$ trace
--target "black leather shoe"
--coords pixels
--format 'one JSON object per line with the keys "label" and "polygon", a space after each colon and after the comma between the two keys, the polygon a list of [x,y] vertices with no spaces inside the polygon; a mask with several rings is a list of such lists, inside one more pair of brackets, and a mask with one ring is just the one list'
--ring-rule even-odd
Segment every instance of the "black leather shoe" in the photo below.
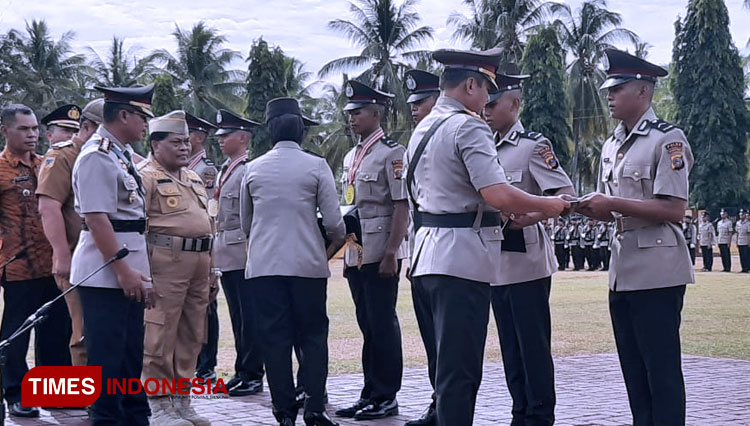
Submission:
{"label": "black leather shoe", "polygon": [[398,413],[398,404],[396,399],[392,399],[376,403],[372,402],[355,413],[354,420],[370,420],[383,418],[399,414]]}
{"label": "black leather shoe", "polygon": [[16,402],[9,405],[9,412],[11,416],[32,418],[39,417],[40,413],[39,408],[35,407],[25,407],[21,405],[21,402]]}
{"label": "black leather shoe", "polygon": [[366,399],[359,399],[355,404],[350,407],[338,410],[335,413],[336,416],[348,418],[353,418],[358,411],[370,404],[370,401]]}
{"label": "black leather shoe", "polygon": [[326,411],[322,411],[320,412],[308,412],[304,414],[304,421],[306,426],[339,426],[339,424],[333,421]]}
{"label": "black leather shoe", "polygon": [[279,426],[295,426],[295,422],[293,419],[286,417],[279,422]]}
{"label": "black leather shoe", "polygon": [[199,379],[202,384],[205,384],[207,380],[211,380],[211,383],[216,383],[217,379],[217,375],[215,371],[211,370],[207,370],[209,371],[200,371],[196,372],[196,378]]}
{"label": "black leather shoe", "polygon": [[420,418],[408,421],[403,426],[433,426],[437,425],[437,415],[435,409],[436,408],[434,403],[432,403]]}
{"label": "black leather shoe", "polygon": [[229,396],[246,396],[255,394],[259,393],[263,391],[263,384],[261,380],[257,380],[245,381],[243,380],[233,387],[227,387],[228,392]]}

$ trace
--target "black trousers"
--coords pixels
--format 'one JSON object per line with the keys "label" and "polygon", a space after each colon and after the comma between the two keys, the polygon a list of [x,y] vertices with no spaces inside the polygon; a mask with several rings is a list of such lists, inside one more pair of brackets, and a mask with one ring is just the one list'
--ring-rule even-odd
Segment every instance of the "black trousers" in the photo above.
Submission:
{"label": "black trousers", "polygon": [[324,410],[324,397],[328,366],[328,350],[327,343],[329,323],[326,310],[327,279],[271,276],[251,279],[250,284],[242,287],[239,291],[244,298],[252,295],[257,312],[259,336],[271,394],[274,414],[279,420],[283,417],[296,418],[295,387],[292,363],[292,350],[296,344],[304,354],[301,360],[303,372],[301,378],[304,389],[308,397],[305,401],[305,412],[319,412]]}
{"label": "black trousers", "polygon": [[217,363],[219,332],[218,304],[215,299],[213,302],[209,303],[207,311],[207,333],[206,340],[198,357],[196,371],[199,374],[210,372],[215,370]]}
{"label": "black trousers", "polygon": [[378,272],[380,263],[365,264],[359,269],[355,267],[346,268],[345,273],[355,306],[357,321],[363,336],[362,361],[364,384],[360,398],[380,402],[395,398],[400,389],[403,371],[403,359],[400,327],[396,309],[401,262],[399,260],[398,275],[388,278],[381,278]]}
{"label": "black trousers", "polygon": [[477,393],[481,383],[484,352],[489,315],[490,293],[489,284],[443,275],[427,275],[413,278],[414,282],[423,289],[427,302],[423,328],[433,331],[435,344],[435,388],[437,396],[437,414],[439,426],[472,426]]}
{"label": "black trousers", "polygon": [[692,264],[693,266],[695,265],[696,257],[696,252],[695,248],[691,248],[689,244],[691,243],[688,243],[688,248],[687,246],[690,255]]}
{"label": "black trousers", "polygon": [[685,390],[681,364],[680,327],[683,302],[686,286],[682,286],[627,292],[609,292],[610,311],[618,353],[627,389],[634,426],[685,426]]}
{"label": "black trousers", "polygon": [[738,247],[740,258],[741,268],[742,272],[746,272],[750,271],[750,245],[743,245]]}
{"label": "black trousers", "polygon": [[602,270],[608,270],[610,261],[611,252],[608,246],[606,247],[600,247],[599,250],[599,259],[602,266]]}
{"label": "black trousers", "polygon": [[[3,281],[4,295],[4,307],[0,329],[0,340],[6,339],[20,327],[29,315],[33,314],[39,307],[61,294],[52,276],[37,279],[17,281]],[[66,303],[62,299],[50,307],[46,318],[35,329],[35,366],[71,366],[71,360],[68,345],[71,334],[71,323]],[[2,369],[2,379],[5,398],[10,404],[21,401],[21,386],[23,378],[28,370],[26,358],[30,340],[30,332],[26,332],[15,340],[5,351],[6,359]]]}
{"label": "black trousers", "polygon": [[235,341],[236,358],[235,363],[235,375],[245,380],[262,380],[264,374],[263,361],[261,354],[261,349],[258,344],[258,336],[256,320],[257,315],[254,311],[253,292],[240,292],[249,287],[249,280],[244,279],[244,270],[223,272],[221,279],[222,287],[226,297]]}
{"label": "black trousers", "polygon": [[85,342],[88,355],[88,366],[102,366],[102,379],[105,387],[100,396],[92,406],[90,417],[94,425],[128,425],[148,425],[150,412],[145,392],[134,395],[106,394],[106,384],[108,379],[140,379],[143,364],[144,320],[144,305],[126,298],[121,289],[81,287],[77,290],[80,296],[83,310]]}
{"label": "black trousers", "polygon": [[584,249],[578,245],[574,245],[571,249],[573,264],[575,270],[579,270],[584,269],[585,265]]}
{"label": "black trousers", "polygon": [[563,243],[559,244],[555,243],[555,254],[558,265],[558,270],[565,270],[568,265],[568,255],[567,250]]}
{"label": "black trousers", "polygon": [[722,263],[723,271],[726,272],[731,272],[731,256],[729,246],[728,244],[718,244]]}
{"label": "black trousers", "polygon": [[586,261],[588,265],[588,269],[591,270],[597,269],[599,265],[598,258],[598,249],[594,249],[592,245],[586,245],[584,249],[584,256]]}
{"label": "black trousers", "polygon": [[435,335],[434,324],[431,317],[430,298],[421,280],[411,279],[411,283],[412,299],[418,326],[423,343],[426,351],[429,381],[433,390],[432,397],[434,403],[436,401],[435,384],[435,376],[437,357],[437,347]]}
{"label": "black trousers", "polygon": [[549,301],[551,286],[551,276],[540,279],[511,285],[495,286],[491,287],[491,302],[498,329],[506,380],[513,402],[511,426],[540,426],[553,425],[555,420],[554,411],[556,401],[554,383],[554,367],[551,352],[551,325]]}
{"label": "black trousers", "polygon": [[704,268],[710,271],[712,270],[713,260],[713,250],[711,246],[701,246],[702,257],[703,261]]}

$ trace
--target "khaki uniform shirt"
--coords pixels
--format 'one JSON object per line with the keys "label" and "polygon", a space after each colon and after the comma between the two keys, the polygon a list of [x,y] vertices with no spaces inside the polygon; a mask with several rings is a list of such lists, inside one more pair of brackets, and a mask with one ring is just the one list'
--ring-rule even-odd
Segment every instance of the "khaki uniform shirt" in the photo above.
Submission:
{"label": "khaki uniform shirt", "polygon": [[[203,150],[196,155],[201,155],[201,160],[191,169],[199,175],[204,184],[205,190],[210,200],[214,195],[214,193],[218,171],[213,161],[206,156],[205,150]],[[192,163],[195,159],[194,155],[189,161]]]}
{"label": "khaki uniform shirt", "polygon": [[[384,138],[374,144],[370,150],[364,157],[354,177],[355,198],[354,203],[358,210],[362,231],[362,264],[378,263],[383,259],[387,242],[390,236],[392,218],[394,210],[394,201],[406,200],[408,196],[405,184],[405,175],[403,165],[405,147]],[[361,142],[345,155],[342,177],[342,185],[344,195],[350,169],[354,161],[355,156],[362,147]],[[356,266],[358,262],[356,249],[349,245],[344,258],[347,266]],[[400,250],[396,258],[401,259],[408,257],[406,250]]]}
{"label": "khaki uniform shirt", "polygon": [[61,210],[65,224],[65,231],[71,250],[75,249],[81,228],[81,218],[76,212],[74,206],[74,198],[72,188],[72,169],[81,148],[86,141],[78,138],[76,134],[71,140],[53,144],[45,155],[39,173],[39,182],[36,192],[37,196],[46,196],[61,203]]}
{"label": "khaki uniform shirt", "polygon": [[329,240],[344,240],[345,228],[338,201],[333,175],[325,159],[304,152],[295,141],[281,141],[276,143],[273,149],[249,163],[246,168],[240,194],[240,212],[243,233],[249,234],[249,244],[245,275],[247,279],[265,276],[288,276],[310,278],[326,278],[330,276],[324,240],[318,225],[317,212],[321,212],[323,225]]}
{"label": "khaki uniform shirt", "polygon": [[[658,196],[667,196],[688,200],[688,175],[693,163],[693,155],[683,132],[670,124],[657,120],[653,110],[649,109],[640,119],[634,129],[628,135],[622,122],[615,130],[614,135],[605,142],[602,150],[598,186],[598,190],[609,195],[638,200],[654,199]],[[638,228],[619,233],[612,241],[611,266],[609,270],[610,289],[614,291],[628,291],[672,287],[694,282],[694,272],[681,228],[678,224],[665,222],[654,222]]]}
{"label": "khaki uniform shirt", "polygon": [[[245,166],[240,164],[231,174],[222,187],[218,203],[218,214],[216,220],[217,234],[214,240],[213,256],[214,260],[214,266],[223,272],[245,269],[247,258],[246,246],[247,242],[246,236],[241,229],[240,212],[240,191],[245,171]],[[217,177],[217,181],[221,179],[231,161],[228,158],[222,166],[222,170]]]}
{"label": "khaki uniform shirt", "polygon": [[737,222],[737,246],[745,246],[750,245],[750,219],[746,219]]}
{"label": "khaki uniform shirt", "polygon": [[733,228],[731,219],[727,218],[718,221],[716,229],[718,234],[718,244],[725,244],[729,245],[731,243]]}
{"label": "khaki uniform shirt", "polygon": [[[479,116],[468,111],[464,105],[452,98],[441,96],[430,114],[418,124],[410,140],[405,157],[404,177],[414,153],[422,138],[435,121],[451,114],[458,113],[445,121],[432,137],[426,147],[415,171],[412,189],[419,211],[434,214],[480,212],[496,211],[486,204],[479,192],[483,188],[508,182],[498,158],[490,128]],[[423,226],[416,232],[412,260],[412,276],[445,275],[486,283],[502,281],[503,276],[500,265],[502,231],[501,226],[474,228],[439,228]]]}
{"label": "khaki uniform shirt", "polygon": [[207,209],[208,197],[202,181],[198,174],[184,167],[179,173],[179,177],[168,173],[152,155],[146,160],[140,163],[138,169],[143,178],[143,182],[146,189],[146,209],[149,222],[149,233],[190,238],[203,238],[212,236],[212,220],[208,214]]}
{"label": "khaki uniform shirt", "polygon": [[716,239],[715,234],[715,230],[712,223],[709,221],[701,222],[699,226],[699,240],[700,246],[713,247]]}
{"label": "khaki uniform shirt", "polygon": [[[541,195],[566,187],[572,187],[572,183],[555,156],[550,141],[539,133],[525,131],[521,122],[517,121],[504,137],[497,144],[498,159],[504,170],[507,183],[532,195]],[[551,276],[557,269],[553,245],[549,236],[541,223],[522,228],[526,253],[503,251],[500,257],[502,280],[491,283],[495,285],[504,285],[525,282]]]}
{"label": "khaki uniform shirt", "polygon": [[[139,193],[137,180],[128,172],[128,163],[117,153],[122,153],[127,148],[101,125],[98,130],[83,147],[73,166],[72,185],[76,212],[82,216],[88,213],[106,213],[110,220],[140,220],[145,219],[144,197]],[[108,260],[103,257],[89,231],[81,231],[80,237],[72,257],[70,282],[76,283]],[[145,236],[137,232],[116,232],[115,236],[119,246],[128,248],[131,252],[123,259],[131,268],[145,276],[150,276],[150,268],[147,254]],[[108,266],[83,283],[82,286],[110,288],[120,288],[112,267]]]}

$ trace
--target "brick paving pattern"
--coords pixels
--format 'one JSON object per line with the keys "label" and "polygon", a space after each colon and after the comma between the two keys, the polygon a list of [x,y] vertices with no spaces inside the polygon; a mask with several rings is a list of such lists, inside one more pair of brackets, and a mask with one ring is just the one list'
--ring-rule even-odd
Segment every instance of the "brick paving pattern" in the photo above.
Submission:
{"label": "brick paving pattern", "polygon": [[[616,355],[611,354],[564,357],[555,359],[557,397],[556,424],[560,426],[613,426],[628,425],[631,421],[624,385]],[[683,362],[687,392],[687,424],[693,426],[719,426],[750,425],[750,361],[684,355]],[[216,425],[277,425],[271,413],[270,396],[267,389],[261,394],[242,398],[196,399],[194,404],[198,411],[209,418]],[[478,426],[510,424],[511,401],[505,386],[502,364],[488,362],[485,366],[484,376],[478,399],[474,424]],[[398,396],[401,415],[377,421],[359,422],[347,419],[337,419],[341,425],[400,426],[407,420],[418,416],[429,403],[431,392],[425,368],[405,369],[402,389]],[[328,385],[330,403],[329,414],[355,401],[358,396],[362,381],[360,373],[329,377]],[[8,425],[89,425],[82,410],[42,410],[42,418],[34,419],[8,418]],[[297,424],[303,424],[300,414]]]}

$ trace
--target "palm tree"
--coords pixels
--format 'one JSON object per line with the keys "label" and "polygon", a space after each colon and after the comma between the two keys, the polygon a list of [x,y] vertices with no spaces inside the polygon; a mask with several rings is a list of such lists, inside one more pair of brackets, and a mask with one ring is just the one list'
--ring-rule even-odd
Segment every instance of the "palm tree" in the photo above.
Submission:
{"label": "palm tree", "polygon": [[126,51],[124,48],[124,39],[114,36],[106,56],[102,56],[94,48],[90,47],[88,49],[91,54],[92,58],[90,66],[93,68],[93,74],[98,84],[110,87],[126,87],[133,86],[143,78],[148,76],[153,68],[148,58],[144,58],[138,59],[132,47]]}
{"label": "palm tree", "polygon": [[535,0],[463,0],[463,3],[471,9],[471,17],[455,12],[448,17],[448,24],[457,27],[452,38],[456,41],[470,41],[473,48],[484,50],[499,47],[504,51],[503,61],[518,63],[521,59],[527,35],[534,32],[547,17],[555,13],[560,6],[558,3]]}
{"label": "palm tree", "polygon": [[11,30],[7,35],[7,40],[18,55],[12,63],[12,73],[13,83],[17,88],[18,102],[22,102],[37,110],[48,111],[62,103],[76,99],[75,86],[72,82],[77,72],[84,63],[84,57],[80,55],[72,55],[70,43],[74,37],[74,33],[70,31],[64,33],[57,41],[53,40],[45,20],[33,20],[26,24],[25,32]]}
{"label": "palm tree", "polygon": [[395,94],[392,122],[397,123],[399,111],[408,116],[405,92],[401,83],[403,74],[408,68],[405,62],[418,60],[429,55],[425,50],[415,50],[424,42],[432,39],[434,30],[428,26],[419,26],[420,16],[415,10],[418,0],[405,0],[398,6],[394,0],[356,0],[349,5],[354,20],[336,19],[328,23],[329,28],[345,36],[357,47],[361,49],[358,55],[339,58],[331,61],[322,67],[319,74],[322,79],[333,74],[368,67],[357,79],[381,89]]}
{"label": "palm tree", "polygon": [[635,48],[634,55],[640,58],[645,59],[648,57],[650,48],[653,47],[650,43],[643,41],[639,41],[635,43]]}
{"label": "palm tree", "polygon": [[179,89],[179,97],[185,99],[185,108],[201,116],[213,116],[218,108],[241,110],[243,103],[241,97],[244,87],[244,71],[227,69],[235,59],[241,59],[239,52],[228,49],[223,46],[226,40],[216,29],[209,27],[202,21],[194,25],[190,31],[183,31],[177,24],[172,34],[177,42],[177,56],[173,55],[163,48],[153,52],[148,59],[164,63],[166,71],[172,75]]}
{"label": "palm tree", "polygon": [[572,107],[574,140],[573,179],[579,193],[584,187],[584,183],[592,183],[592,176],[587,171],[581,152],[593,152],[585,145],[599,143],[606,137],[608,116],[599,89],[605,77],[604,71],[598,67],[604,55],[605,49],[613,47],[613,42],[628,41],[634,44],[639,41],[636,34],[621,27],[622,19],[620,14],[608,10],[606,0],[586,0],[574,14],[568,5],[561,4],[557,10],[561,17],[554,23],[561,36],[561,44],[569,53],[573,60],[567,66],[569,77],[569,95]]}

